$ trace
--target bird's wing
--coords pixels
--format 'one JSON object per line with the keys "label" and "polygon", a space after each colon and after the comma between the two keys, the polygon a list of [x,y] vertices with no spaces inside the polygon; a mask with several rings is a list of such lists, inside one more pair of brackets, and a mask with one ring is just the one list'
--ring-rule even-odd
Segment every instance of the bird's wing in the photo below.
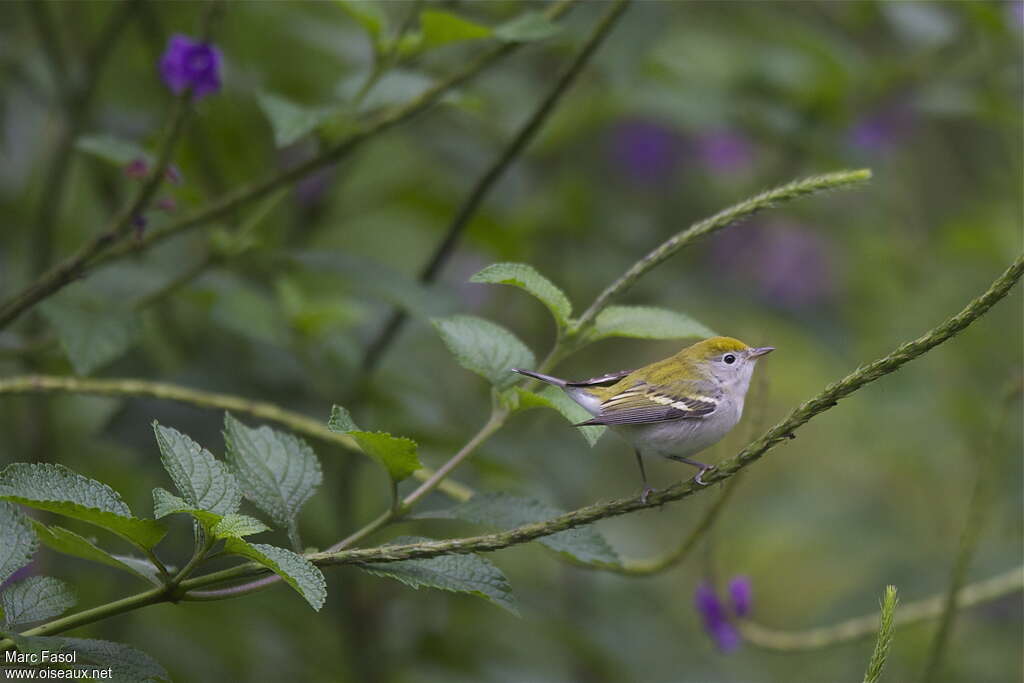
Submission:
{"label": "bird's wing", "polygon": [[688,382],[659,387],[653,387],[644,383],[640,383],[610,397],[601,404],[599,415],[575,426],[636,424],[651,423],[688,418],[702,418],[715,412],[721,400],[721,390],[698,382]]}
{"label": "bird's wing", "polygon": [[613,372],[588,379],[572,382],[567,382],[567,386],[576,387],[599,386],[610,386],[616,383],[633,372],[633,370],[620,370],[622,371]]}

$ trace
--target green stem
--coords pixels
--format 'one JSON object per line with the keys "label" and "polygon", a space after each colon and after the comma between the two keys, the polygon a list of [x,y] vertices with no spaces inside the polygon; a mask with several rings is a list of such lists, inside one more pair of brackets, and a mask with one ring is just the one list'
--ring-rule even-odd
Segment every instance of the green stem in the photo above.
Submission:
{"label": "green stem", "polygon": [[[275,422],[303,435],[355,451],[360,450],[355,441],[346,435],[332,432],[321,422],[268,402],[256,401],[237,396],[198,390],[171,384],[131,378],[113,379],[42,375],[23,375],[0,379],[0,394],[57,393],[88,394],[106,396],[141,396],[184,403],[208,409],[232,411]],[[454,481],[446,480],[440,484],[440,489],[456,500],[468,500],[472,495],[472,490]],[[424,481],[434,475],[432,470],[424,468],[414,473],[414,477]]]}
{"label": "green stem", "polygon": [[[129,597],[59,618],[23,632],[23,636],[46,636],[65,632],[69,630],[124,613],[169,600],[166,587],[158,587]],[[15,643],[9,639],[1,639],[0,644],[0,652],[11,649]]]}
{"label": "green stem", "polygon": [[844,188],[861,183],[871,178],[871,171],[867,169],[842,171],[802,179],[765,191],[688,227],[660,245],[628,269],[625,273],[602,292],[576,322],[574,330],[578,332],[590,325],[601,311],[614,299],[631,287],[639,278],[686,246],[698,239],[776,205],[819,192]]}
{"label": "green stem", "polygon": [[[189,113],[192,95],[191,88],[187,89],[175,98],[169,120],[157,149],[156,160],[150,172],[132,199],[110,223],[107,227],[66,260],[43,274],[33,283],[0,306],[0,329],[4,328],[36,304],[83,275],[90,261],[106,251],[127,234],[134,218],[142,214],[162,183],[177,141],[182,132]],[[218,13],[219,4],[212,0],[204,17],[202,35],[208,36],[213,22]]]}
{"label": "green stem", "polygon": [[921,679],[923,683],[938,680],[957,611],[957,597],[966,581],[969,568],[982,534],[985,519],[991,503],[997,440],[1013,399],[1018,395],[1011,391],[1006,397],[989,440],[989,447],[983,450],[974,468],[976,478],[969,502],[965,525],[961,537],[938,627],[929,647],[928,655]]}
{"label": "green stem", "polygon": [[[878,613],[872,613],[827,626],[802,631],[782,630],[767,627],[749,620],[740,621],[740,629],[745,641],[757,647],[785,652],[816,650],[861,640],[869,637],[878,631]],[[957,609],[964,609],[1000,599],[1024,590],[1024,566],[1020,566],[994,577],[964,586],[957,596]],[[940,617],[944,609],[946,593],[942,592],[923,599],[901,605],[894,619],[894,626],[901,627]]]}
{"label": "green stem", "polygon": [[[99,265],[148,248],[161,241],[226,215],[245,203],[292,183],[320,168],[329,165],[350,154],[367,140],[428,109],[450,90],[461,86],[493,63],[517,50],[520,43],[503,43],[481,54],[462,70],[428,89],[405,104],[382,113],[342,140],[315,157],[260,181],[241,187],[191,214],[161,228],[150,231],[142,238],[131,243],[113,244],[144,202],[135,201],[108,228],[74,254],[42,275],[33,283],[0,305],[0,330],[26,311]],[[565,14],[578,0],[560,0],[544,11],[547,18],[556,19]],[[148,200],[155,189],[152,176],[137,196]],[[175,115],[166,141],[173,141],[181,127]],[[179,104],[189,95],[184,93]],[[160,179],[163,171],[153,177]]]}
{"label": "green stem", "polygon": [[886,588],[882,603],[880,623],[875,647],[863,680],[864,683],[877,683],[884,668],[893,637],[895,611],[898,601],[896,588],[890,584]]}
{"label": "green stem", "polygon": [[[789,416],[706,478],[710,483],[727,480],[752,464],[801,426],[820,414],[837,405],[837,400],[847,396],[943,343],[984,315],[994,304],[1006,296],[1024,272],[1024,253],[982,294],[972,301],[961,311],[916,340],[904,344],[885,356],[856,370],[843,379],[828,386],[815,397],[793,410]],[[528,524],[506,531],[472,537],[310,554],[306,558],[320,566],[387,562],[498,550],[607,518],[662,505],[709,489],[688,481],[652,493],[645,504],[635,496],[590,505],[542,522]],[[167,599],[165,589],[160,588],[45,624],[27,635],[58,632]],[[266,573],[266,569],[254,563],[246,563],[229,569],[185,580],[179,586],[179,590],[186,592],[228,581]],[[0,647],[10,648],[9,640]]]}

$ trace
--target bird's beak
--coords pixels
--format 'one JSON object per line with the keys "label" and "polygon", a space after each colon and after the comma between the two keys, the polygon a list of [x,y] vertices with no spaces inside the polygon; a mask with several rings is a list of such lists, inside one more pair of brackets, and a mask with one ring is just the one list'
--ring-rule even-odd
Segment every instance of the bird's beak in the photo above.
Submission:
{"label": "bird's beak", "polygon": [[765,346],[767,347],[759,347],[750,349],[749,354],[748,354],[750,358],[757,358],[768,354],[775,350],[775,347]]}

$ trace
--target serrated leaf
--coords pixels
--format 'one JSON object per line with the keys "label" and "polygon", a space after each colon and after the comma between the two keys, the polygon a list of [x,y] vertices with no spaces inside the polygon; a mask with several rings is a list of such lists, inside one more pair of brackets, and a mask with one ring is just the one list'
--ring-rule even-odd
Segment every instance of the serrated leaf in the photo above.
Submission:
{"label": "serrated leaf", "polygon": [[298,554],[286,549],[264,544],[250,543],[240,539],[228,538],[225,542],[225,550],[254,560],[279,575],[293,588],[302,595],[315,610],[319,611],[326,599],[326,583],[322,573],[316,566]]}
{"label": "serrated leaf", "polygon": [[[545,407],[553,409],[563,416],[568,422],[574,425],[587,420],[593,416],[571,399],[562,391],[556,387],[549,386],[536,393],[518,388],[520,400],[519,410],[523,410],[536,407]],[[605,432],[607,428],[602,426],[574,427],[592,448]]]}
{"label": "serrated leaf", "polygon": [[233,474],[225,463],[219,461],[207,450],[187,436],[172,428],[161,426],[155,420],[152,424],[164,467],[171,477],[186,503],[192,507],[212,512],[223,516],[237,511],[241,502],[242,492]]}
{"label": "serrated leaf", "polygon": [[[504,493],[478,494],[468,501],[447,509],[424,514],[419,517],[450,518],[482,524],[505,530],[536,522],[543,522],[563,514],[565,511],[532,498]],[[536,539],[542,544],[557,552],[564,553],[586,564],[618,566],[620,562],[618,555],[603,536],[593,526],[581,526]]]}
{"label": "serrated leaf", "polygon": [[241,538],[246,536],[268,531],[269,527],[261,521],[249,516],[235,513],[224,516],[212,529],[213,533],[216,538]]}
{"label": "serrated leaf", "polygon": [[571,316],[572,306],[563,291],[529,265],[520,263],[495,263],[478,272],[470,278],[470,282],[481,283],[504,284],[518,287],[530,293],[544,304],[551,312],[559,326],[564,326]]}
{"label": "serrated leaf", "polygon": [[543,40],[559,33],[563,28],[547,18],[542,12],[528,11],[496,27],[493,32],[494,36],[507,42],[529,42]]}
{"label": "serrated leaf", "polygon": [[198,508],[179,497],[157,486],[152,492],[154,505],[154,518],[161,519],[173,514],[188,514],[198,521],[207,532],[211,532],[214,526],[221,521],[222,516],[212,512]]}
{"label": "serrated leaf", "polygon": [[457,315],[445,318],[435,318],[431,320],[445,344],[462,366],[486,378],[499,390],[510,387],[518,377],[511,368],[528,368],[535,365],[535,357],[531,350],[507,329],[489,321],[477,317],[465,315]]}
{"label": "serrated leaf", "polygon": [[16,505],[8,502],[0,502],[0,586],[18,570],[30,563],[38,545],[38,540],[32,528],[31,521],[20,510]]}
{"label": "serrated leaf", "polygon": [[[468,593],[482,597],[518,616],[518,610],[509,584],[503,573],[489,560],[474,554],[464,555],[460,554],[384,563],[356,565],[372,574],[397,580],[413,588],[427,587],[454,592]],[[402,538],[394,540],[401,543],[428,540],[416,538]]]}
{"label": "serrated leaf", "polygon": [[124,644],[104,640],[71,638],[48,636],[27,636],[12,634],[15,646],[20,652],[40,654],[45,650],[52,652],[76,652],[76,668],[85,668],[83,664],[112,669],[112,677],[103,679],[127,683],[144,683],[170,681],[169,673],[154,659],[140,650]]}
{"label": "serrated leaf", "polygon": [[52,512],[101,527],[119,535],[144,548],[153,548],[167,532],[163,525],[153,520],[136,518],[115,490],[104,484],[78,474],[63,465],[47,463],[13,463],[0,472],[0,499]]}
{"label": "serrated leaf", "polygon": [[328,424],[329,429],[334,432],[347,434],[354,438],[362,450],[384,466],[393,480],[397,482],[405,479],[422,466],[418,458],[416,442],[404,437],[397,437],[384,432],[372,432],[361,430],[356,425],[347,410],[340,406],[334,405]]}
{"label": "serrated leaf", "polygon": [[493,32],[490,28],[476,23],[446,11],[431,9],[427,9],[420,12],[420,24],[423,37],[423,46],[428,48],[441,46],[451,43],[482,39],[490,37]]}
{"label": "serrated leaf", "polygon": [[585,332],[586,338],[591,341],[612,337],[622,337],[650,339],[706,338],[716,336],[713,331],[687,315],[656,307],[634,306],[609,306],[596,316],[593,327]]}
{"label": "serrated leaf", "polygon": [[74,605],[77,600],[74,592],[68,584],[53,577],[43,576],[32,576],[9,585],[0,595],[0,608],[3,612],[7,626],[11,626],[44,620],[61,614]]}
{"label": "serrated leaf", "polygon": [[68,287],[40,304],[40,311],[52,327],[76,374],[86,375],[120,357],[138,341],[141,329],[137,313],[122,302],[110,300],[80,283]]}
{"label": "serrated leaf", "polygon": [[297,519],[303,505],[313,494],[323,479],[320,465],[313,451],[306,442],[292,435],[265,427],[249,428],[226,413],[224,434],[228,460],[246,497],[280,526],[286,527],[294,547],[301,547],[298,534]]}
{"label": "serrated leaf", "polygon": [[138,567],[124,562],[79,534],[59,526],[47,526],[36,520],[32,520],[32,524],[39,539],[44,545],[57,552],[75,557],[100,563],[134,574],[148,581],[152,581],[156,571],[148,561],[140,560],[148,565],[149,572],[142,571]]}
{"label": "serrated leaf", "polygon": [[118,166],[123,166],[135,160],[140,159],[151,165],[155,161],[151,154],[135,142],[105,134],[93,134],[79,137],[75,143],[76,149]]}
{"label": "serrated leaf", "polygon": [[337,107],[308,107],[297,104],[281,96],[262,91],[257,97],[259,105],[269,122],[273,131],[275,146],[285,147],[294,143],[340,112]]}

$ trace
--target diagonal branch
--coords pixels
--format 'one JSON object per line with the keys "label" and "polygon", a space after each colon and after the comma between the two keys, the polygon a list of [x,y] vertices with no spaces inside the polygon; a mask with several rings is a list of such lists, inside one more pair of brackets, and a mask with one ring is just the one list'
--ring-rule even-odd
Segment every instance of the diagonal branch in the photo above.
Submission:
{"label": "diagonal branch", "polygon": [[[192,88],[186,88],[184,92],[175,97],[173,106],[157,149],[156,160],[148,176],[131,200],[110,222],[107,227],[81,247],[71,257],[47,271],[33,283],[0,306],[0,329],[4,328],[33,306],[81,276],[89,262],[123,237],[130,229],[133,218],[141,214],[159,188],[191,109]],[[219,16],[221,7],[216,0],[212,0],[203,18],[202,39],[207,40],[214,22]]]}
{"label": "diagonal branch", "polygon": [[[875,634],[878,629],[878,615],[874,613],[849,619],[829,626],[796,631],[774,629],[749,620],[742,620],[739,625],[744,640],[759,648],[782,651],[800,651],[815,650],[867,638]],[[1024,590],[1024,565],[985,580],[964,586],[957,596],[957,608],[963,609],[986,603]],[[939,593],[924,599],[901,605],[894,619],[894,625],[899,627],[939,617],[944,609],[945,593]]]}
{"label": "diagonal branch", "polygon": [[[629,0],[618,0],[603,17],[578,54],[499,156],[477,181],[449,225],[445,235],[418,276],[421,283],[432,283],[453,254],[457,243],[487,195],[539,131],[629,4]],[[408,318],[406,310],[394,308],[374,338],[367,344],[360,371],[364,378],[372,372],[386,351],[397,337]]]}
{"label": "diagonal branch", "polygon": [[[202,408],[235,412],[278,423],[299,434],[358,451],[359,447],[351,437],[329,430],[324,423],[272,403],[253,400],[238,396],[204,391],[172,384],[138,379],[104,379],[43,375],[24,375],[0,379],[0,394],[63,393],[107,396],[146,397],[188,404]],[[466,500],[472,496],[472,491],[457,482],[446,480],[439,487],[448,495],[458,500]],[[435,473],[428,468],[424,468],[413,474],[416,478],[426,481]]]}
{"label": "diagonal branch", "polygon": [[[726,480],[761,457],[770,449],[787,439],[787,435],[818,415],[837,405],[837,401],[945,342],[986,313],[994,304],[1006,296],[1024,272],[1024,254],[1021,254],[983,294],[972,301],[960,312],[917,339],[902,345],[882,358],[859,368],[792,411],[790,415],[709,476],[709,483]],[[607,518],[662,505],[708,489],[688,481],[651,494],[645,504],[635,496],[587,506],[543,522],[528,524],[507,531],[465,538],[347,550],[334,553],[316,553],[305,556],[319,566],[365,564],[498,550]],[[46,635],[62,632],[146,605],[169,600],[168,596],[148,591],[124,599],[61,618],[26,631],[24,635]],[[254,563],[245,564],[183,581],[179,587],[183,592],[266,573],[266,569]],[[0,641],[0,651],[8,649],[14,644],[9,639]]]}
{"label": "diagonal branch", "polygon": [[[129,224],[134,212],[125,212],[106,230],[67,259],[52,268],[23,290],[0,305],[0,330],[5,327],[29,309],[100,264],[146,249],[161,241],[226,215],[241,205],[298,180],[321,167],[334,163],[350,154],[368,139],[427,110],[447,92],[468,81],[493,63],[515,51],[522,44],[509,42],[501,44],[484,52],[459,72],[438,83],[407,103],[382,113],[347,137],[313,158],[262,180],[239,188],[220,199],[160,229],[151,231],[143,238],[133,243],[114,244],[124,227]],[[548,19],[561,18],[578,0],[560,0],[544,11]],[[138,196],[153,194],[146,184]],[[137,209],[137,201],[131,205]]]}

